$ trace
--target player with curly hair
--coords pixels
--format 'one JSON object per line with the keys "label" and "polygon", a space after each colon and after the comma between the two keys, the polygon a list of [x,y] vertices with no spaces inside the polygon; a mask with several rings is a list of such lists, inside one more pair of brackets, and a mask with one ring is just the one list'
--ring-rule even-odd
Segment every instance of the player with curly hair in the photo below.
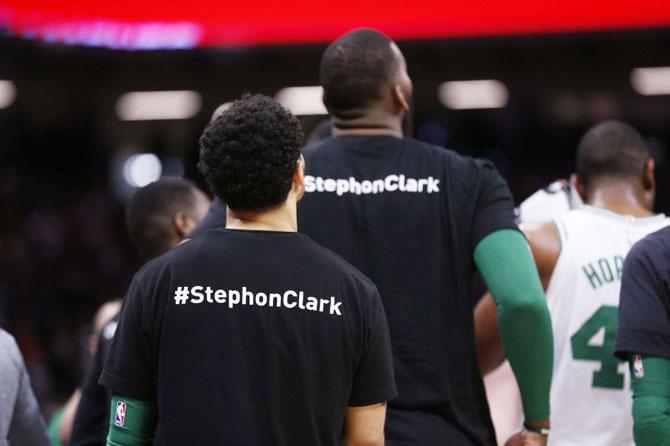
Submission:
{"label": "player with curly hair", "polygon": [[268,444],[291,445],[382,445],[386,401],[396,395],[388,327],[381,300],[375,286],[351,265],[297,232],[297,204],[304,191],[303,135],[297,120],[274,100],[259,95],[243,97],[209,124],[200,140],[200,168],[215,194],[228,205],[226,227],[201,234],[142,267],[131,285],[101,380],[113,393],[108,445],[180,444]]}

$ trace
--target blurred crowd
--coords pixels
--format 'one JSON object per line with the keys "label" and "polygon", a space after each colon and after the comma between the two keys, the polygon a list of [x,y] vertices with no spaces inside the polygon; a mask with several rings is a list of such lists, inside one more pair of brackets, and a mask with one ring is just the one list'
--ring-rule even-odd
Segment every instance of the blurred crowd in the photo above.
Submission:
{"label": "blurred crowd", "polygon": [[69,395],[79,382],[89,361],[87,344],[94,312],[103,303],[122,296],[138,264],[137,258],[130,248],[123,218],[123,204],[110,194],[103,181],[93,181],[75,188],[53,183],[53,179],[40,178],[29,172],[5,168],[0,173],[0,308],[0,326],[14,334],[25,359],[35,393],[47,418]]}

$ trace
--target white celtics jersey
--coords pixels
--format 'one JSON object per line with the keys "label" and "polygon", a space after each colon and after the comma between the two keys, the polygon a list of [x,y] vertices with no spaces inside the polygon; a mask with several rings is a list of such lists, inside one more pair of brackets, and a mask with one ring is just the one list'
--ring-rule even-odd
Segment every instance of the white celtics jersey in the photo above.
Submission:
{"label": "white celtics jersey", "polygon": [[548,443],[553,446],[630,446],[634,444],[632,436],[632,399],[627,365],[612,356],[616,332],[621,273],[625,256],[636,241],[670,223],[670,219],[662,215],[639,219],[628,217],[600,208],[583,206],[564,214],[555,220],[561,242],[561,253],[547,289],[547,298],[554,331],[554,368],[551,395],[551,432]]}

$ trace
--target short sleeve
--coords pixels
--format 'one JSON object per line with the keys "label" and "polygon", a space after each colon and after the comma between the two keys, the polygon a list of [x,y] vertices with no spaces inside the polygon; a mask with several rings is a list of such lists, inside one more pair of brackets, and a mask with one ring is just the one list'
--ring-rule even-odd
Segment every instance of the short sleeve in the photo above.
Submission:
{"label": "short sleeve", "polygon": [[669,261],[670,253],[650,239],[645,239],[633,247],[625,260],[622,281],[620,301],[618,331],[615,346],[615,354],[624,360],[629,353],[639,353],[663,357],[670,359],[670,321],[668,304],[670,300],[668,293],[667,282],[659,271],[656,266],[665,264]]}
{"label": "short sleeve", "polygon": [[152,335],[142,328],[144,298],[139,281],[136,275],[125,298],[115,335],[108,353],[99,382],[110,390],[113,394],[144,400],[153,400],[155,396],[153,364],[150,339]]}
{"label": "short sleeve", "polygon": [[514,204],[512,195],[506,182],[499,174],[495,168],[490,162],[477,160],[476,163],[480,170],[481,181],[474,214],[472,229],[472,249],[474,250],[481,240],[482,240],[490,234],[501,229],[518,229],[515,220]]}
{"label": "short sleeve", "polygon": [[375,290],[371,300],[364,330],[365,346],[362,356],[354,375],[354,380],[349,400],[348,406],[365,406],[388,401],[397,394],[394,375],[389,330],[383,306],[378,292]]}

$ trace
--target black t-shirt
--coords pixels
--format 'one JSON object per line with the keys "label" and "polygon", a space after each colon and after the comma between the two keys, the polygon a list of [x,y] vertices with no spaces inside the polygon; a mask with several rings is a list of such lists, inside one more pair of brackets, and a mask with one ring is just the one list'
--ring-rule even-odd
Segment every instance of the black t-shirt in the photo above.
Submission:
{"label": "black t-shirt", "polygon": [[625,260],[623,272],[620,299],[618,331],[615,346],[615,354],[624,360],[629,353],[640,353],[670,359],[670,226],[649,235],[634,245]]}
{"label": "black t-shirt", "polygon": [[496,444],[477,359],[474,338],[472,280],[474,267],[473,252],[478,243],[492,232],[505,228],[515,228],[513,200],[506,184],[491,164],[459,156],[453,152],[408,138],[378,137],[334,137],[306,150],[306,194],[298,206],[300,231],[340,255],[370,277],[380,290],[390,327],[399,396],[390,402],[387,423],[387,441],[416,444]]}
{"label": "black t-shirt", "polygon": [[81,390],[81,398],[76,411],[70,442],[70,446],[94,446],[105,445],[109,426],[109,412],[110,396],[105,387],[98,383],[98,379],[103,369],[104,362],[110,347],[118,322],[118,313],[111,321],[107,323],[98,337],[97,350],[91,367],[88,371]]}
{"label": "black t-shirt", "polygon": [[293,233],[215,229],[191,240],[145,265],[133,280],[124,304],[117,331],[100,380],[117,395],[156,401],[160,418],[155,437],[158,444],[223,444],[330,445],[339,444],[346,407],[368,405],[385,401],[396,394],[388,329],[380,297],[374,285],[357,270],[304,235]]}

